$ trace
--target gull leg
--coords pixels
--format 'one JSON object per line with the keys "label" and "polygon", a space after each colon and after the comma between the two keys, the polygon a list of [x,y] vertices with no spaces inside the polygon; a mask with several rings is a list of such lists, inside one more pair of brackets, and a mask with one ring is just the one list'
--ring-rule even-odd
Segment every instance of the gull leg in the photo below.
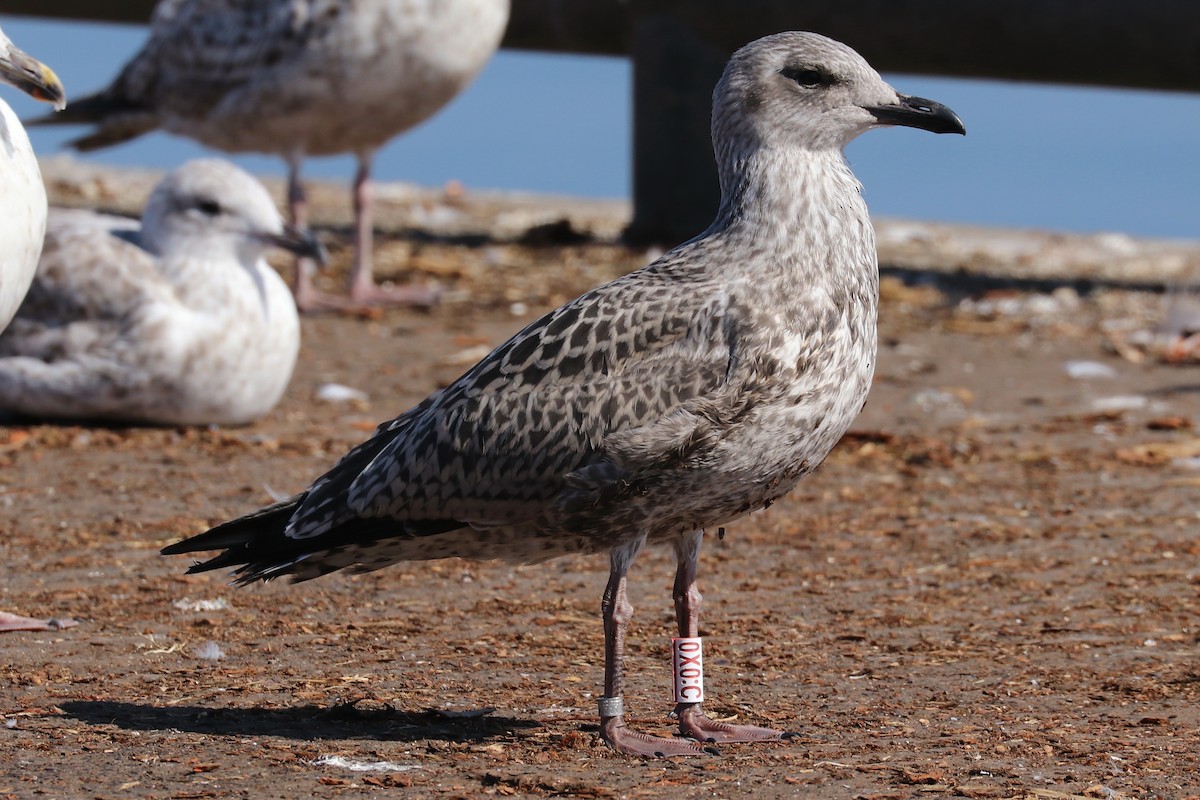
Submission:
{"label": "gull leg", "polygon": [[[295,271],[293,283],[293,295],[298,308],[301,312],[329,308],[327,301],[331,299],[316,290],[312,281],[312,275],[317,267],[316,262],[309,258],[297,257],[295,261]],[[289,223],[299,230],[306,230],[308,223],[308,206],[306,192],[300,180],[300,168],[302,157],[300,153],[291,153],[287,158],[288,173],[287,184],[287,195]]]}
{"label": "gull leg", "polygon": [[382,288],[376,284],[373,274],[373,196],[370,175],[373,153],[360,153],[353,188],[353,200],[355,220],[355,235],[353,265],[349,281],[349,296],[351,301],[362,306],[411,306],[426,307],[434,305],[442,294],[436,287],[410,286]]}
{"label": "gull leg", "polygon": [[633,542],[615,547],[611,554],[611,566],[609,580],[604,593],[602,606],[605,634],[605,694],[600,704],[601,724],[601,737],[611,747],[622,754],[656,757],[705,754],[706,749],[686,740],[653,736],[637,732],[625,727],[623,708],[623,654],[626,630],[633,612],[626,593],[626,577],[628,569],[644,544],[646,538],[640,537]]}
{"label": "gull leg", "polygon": [[[699,637],[699,619],[702,597],[697,587],[696,577],[703,532],[697,531],[679,538],[675,544],[678,564],[673,593],[679,637]],[[750,725],[732,725],[712,720],[705,715],[701,703],[678,703],[676,709],[681,733],[686,737],[708,743],[744,742],[789,738],[789,734],[782,731]]]}
{"label": "gull leg", "polygon": [[67,628],[77,626],[77,622],[70,619],[34,619],[6,612],[0,611],[0,633],[23,631],[61,630]]}

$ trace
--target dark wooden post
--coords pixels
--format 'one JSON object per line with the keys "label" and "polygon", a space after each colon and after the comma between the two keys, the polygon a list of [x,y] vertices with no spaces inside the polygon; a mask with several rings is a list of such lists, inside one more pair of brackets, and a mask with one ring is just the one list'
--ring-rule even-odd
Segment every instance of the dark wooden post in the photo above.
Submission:
{"label": "dark wooden post", "polygon": [[703,231],[713,219],[719,200],[719,189],[710,137],[711,94],[729,55],[724,48],[701,37],[690,25],[667,13],[647,13],[634,19],[632,44],[634,121],[633,192],[634,217],[625,237],[633,242],[674,244],[688,239]]}

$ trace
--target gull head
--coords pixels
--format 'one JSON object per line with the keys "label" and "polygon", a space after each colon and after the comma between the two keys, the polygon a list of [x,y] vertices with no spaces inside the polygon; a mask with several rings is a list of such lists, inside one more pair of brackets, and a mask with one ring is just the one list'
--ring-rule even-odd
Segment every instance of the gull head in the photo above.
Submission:
{"label": "gull head", "polygon": [[188,162],[169,173],[153,190],[142,215],[142,246],[160,256],[191,254],[208,259],[237,261],[253,271],[269,249],[278,248],[324,261],[324,250],[312,235],[284,225],[270,196],[262,184],[236,165],[220,159],[199,159]]}
{"label": "gull head", "polygon": [[52,104],[56,110],[62,110],[66,104],[65,90],[61,82],[54,72],[48,67],[16,47],[4,33],[0,30],[0,81],[7,83],[36,99]]}
{"label": "gull head", "polygon": [[874,127],[903,125],[938,133],[966,133],[963,124],[951,110],[936,102],[897,93],[860,55],[846,45],[815,33],[787,32],[761,38],[741,48],[732,56],[713,94],[713,139],[719,155],[736,159],[748,148],[823,150],[841,151],[853,138]]}

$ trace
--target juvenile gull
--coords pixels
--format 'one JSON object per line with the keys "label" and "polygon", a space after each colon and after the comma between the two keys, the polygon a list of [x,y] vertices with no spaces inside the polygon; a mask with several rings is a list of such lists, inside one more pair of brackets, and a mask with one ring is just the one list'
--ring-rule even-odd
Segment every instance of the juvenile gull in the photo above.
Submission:
{"label": "juvenile gull", "polygon": [[32,288],[8,330],[0,338],[0,412],[39,418],[113,420],[162,424],[242,424],[259,417],[275,405],[288,384],[299,349],[299,321],[287,284],[262,259],[272,246],[312,256],[318,252],[314,239],[285,228],[265,188],[243,170],[223,160],[192,160],[166,176],[153,190],[140,222],[81,210],[52,209],[45,247]]}
{"label": "juvenile gull", "polygon": [[624,638],[632,611],[626,595],[626,572],[645,544],[669,544],[678,557],[674,594],[679,636],[698,636],[700,600],[695,578],[703,533],[774,502],[820,464],[864,404],[875,366],[878,277],[873,233],[859,187],[841,152],[850,139],[877,125],[906,125],[941,133],[965,130],[953,112],[932,101],[897,94],[854,50],[814,33],[784,33],[758,40],[735,53],[714,92],[712,132],[723,194],[717,218],[705,232],[636,272],[593,290],[529,325],[451,385],[379,429],[302,494],[163,549],[166,554],[225,549],[192,572],[234,566],[239,584],[286,575],[302,581],[342,568],[368,572],[398,561],[456,556],[528,563],[568,553],[609,551],[611,570],[603,601],[606,661],[600,735],[619,752],[644,756],[699,754],[707,743],[782,738],[782,731],[715,722],[694,702],[676,706],[683,738],[648,737],[625,726],[622,703]]}
{"label": "juvenile gull", "polygon": [[71,144],[82,152],[121,143],[158,128],[227,152],[262,152],[282,155],[288,163],[291,222],[302,229],[306,223],[306,206],[299,174],[303,157],[353,152],[359,163],[354,183],[355,247],[348,301],[316,293],[307,269],[298,263],[295,291],[300,308],[343,308],[349,305],[431,303],[437,293],[418,287],[383,289],[373,281],[370,173],[374,153],[391,138],[427,119],[449,102],[476,76],[497,48],[507,22],[510,0],[161,0],[153,14],[149,39],[108,88],[72,104],[70,114],[40,119],[36,123],[90,123],[98,128]]}
{"label": "juvenile gull", "polygon": [[[24,128],[7,103],[0,99],[0,332],[9,323],[32,281],[42,244],[46,221],[47,199],[38,164]],[[0,30],[0,80],[40,100],[52,103],[60,110],[65,104],[65,92],[53,71],[17,48]]]}

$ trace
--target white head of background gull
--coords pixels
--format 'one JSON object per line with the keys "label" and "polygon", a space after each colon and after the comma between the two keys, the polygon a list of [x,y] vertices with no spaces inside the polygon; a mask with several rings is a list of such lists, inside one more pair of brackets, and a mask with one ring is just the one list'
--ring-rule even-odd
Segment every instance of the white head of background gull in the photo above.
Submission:
{"label": "white head of background gull", "polygon": [[299,322],[289,289],[263,257],[273,247],[318,257],[320,248],[310,236],[285,227],[265,188],[240,168],[219,159],[191,161],[166,176],[151,193],[140,226],[133,220],[77,210],[51,209],[45,248],[33,286],[7,332],[0,336],[0,412],[42,419],[114,420],[160,424],[243,424],[265,414],[279,401],[290,379],[299,350]]}
{"label": "white head of background gull", "polygon": [[[162,0],[154,11],[149,39],[108,88],[72,104],[70,113],[34,122],[96,124],[96,130],[72,144],[84,151],[124,142],[158,128],[228,152],[277,153],[288,161],[291,221],[300,228],[306,224],[306,206],[298,172],[304,156],[353,152],[360,165],[354,182],[355,252],[350,283],[350,305],[431,303],[437,294],[418,287],[383,290],[373,280],[371,261],[372,230],[369,176],[374,153],[389,139],[431,117],[470,83],[498,47],[509,14],[509,0]],[[346,307],[348,302],[316,293],[304,268],[298,270],[295,289],[300,308]]]}
{"label": "white head of background gull", "polygon": [[774,502],[820,464],[865,402],[875,365],[878,275],[872,227],[841,148],[856,135],[878,125],[907,125],[937,132],[964,132],[960,120],[942,105],[897,94],[859,55],[840,43],[811,33],[784,33],[754,42],[735,53],[714,93],[713,137],[724,191],[720,213],[710,229],[644,268],[587,293],[526,327],[448,387],[390,422],[299,495],[164,549],[167,554],[224,549],[193,572],[236,565],[239,583],[281,577],[305,580],[339,569],[373,570],[398,561],[456,556],[533,562],[572,552],[609,552],[610,574],[603,600],[606,664],[600,709],[602,739],[620,752],[643,756],[700,754],[712,743],[783,738],[781,730],[718,722],[705,715],[700,702],[681,700],[676,707],[683,738],[655,737],[625,727],[623,649],[632,610],[626,594],[626,573],[644,544],[668,544],[678,557],[674,596],[679,636],[698,637],[700,599],[695,576],[703,534]]}
{"label": "white head of background gull", "polygon": [[[34,274],[44,235],[47,205],[46,195],[37,161],[25,131],[9,106],[0,99],[0,331],[5,328],[26,293]],[[65,91],[52,70],[19,49],[0,30],[0,80],[38,99],[51,103],[59,110],[65,105]]]}

